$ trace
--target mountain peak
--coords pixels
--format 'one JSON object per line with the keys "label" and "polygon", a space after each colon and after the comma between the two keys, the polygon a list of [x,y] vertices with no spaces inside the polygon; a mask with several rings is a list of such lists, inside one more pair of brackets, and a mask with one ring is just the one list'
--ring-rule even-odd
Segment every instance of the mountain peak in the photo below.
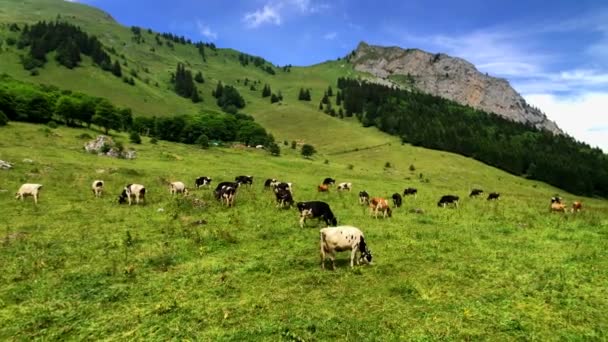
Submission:
{"label": "mountain peak", "polygon": [[398,75],[405,76],[411,82],[410,86],[427,93],[442,97],[498,115],[517,122],[527,123],[541,129],[545,129],[557,134],[563,134],[562,130],[541,111],[528,105],[524,98],[512,88],[507,80],[490,76],[481,72],[471,63],[461,58],[450,56],[444,53],[431,53],[418,49],[404,49],[396,46],[388,47],[371,45],[360,41],[350,60],[356,70],[370,73],[383,81],[399,79]]}

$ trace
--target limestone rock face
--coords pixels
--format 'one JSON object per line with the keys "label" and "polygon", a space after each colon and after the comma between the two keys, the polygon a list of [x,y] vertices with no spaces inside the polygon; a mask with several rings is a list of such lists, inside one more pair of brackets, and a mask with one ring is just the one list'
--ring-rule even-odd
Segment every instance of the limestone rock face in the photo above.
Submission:
{"label": "limestone rock face", "polygon": [[[496,114],[517,122],[526,123],[549,131],[555,134],[563,134],[562,130],[542,112],[526,103],[525,99],[512,88],[507,80],[489,76],[478,71],[474,65],[463,59],[449,56],[445,54],[433,54],[417,49],[404,49],[397,47],[390,47],[372,46],[361,42],[349,60],[356,70],[369,73],[377,77],[382,83],[399,78],[411,82],[410,86],[414,87],[423,92],[442,97],[492,113]],[[403,82],[390,82],[403,87]]]}

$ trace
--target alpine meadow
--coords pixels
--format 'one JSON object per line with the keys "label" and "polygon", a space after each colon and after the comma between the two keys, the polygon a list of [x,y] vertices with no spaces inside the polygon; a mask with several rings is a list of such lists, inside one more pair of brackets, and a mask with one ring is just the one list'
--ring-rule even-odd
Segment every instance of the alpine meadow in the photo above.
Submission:
{"label": "alpine meadow", "polygon": [[[398,341],[473,340],[552,340],[603,341],[608,339],[608,155],[559,132],[502,117],[458,101],[421,91],[414,76],[396,74],[383,78],[360,68],[361,51],[311,66],[276,65],[259,56],[139,26],[124,27],[105,12],[88,5],[61,0],[0,0],[0,340]],[[321,267],[320,248],[330,249],[319,231],[327,222],[310,217],[301,229],[300,218],[314,214],[295,205],[284,208],[277,205],[277,191],[264,180],[290,183],[294,202],[322,201],[328,203],[340,226],[359,227],[374,260],[350,267],[351,245],[337,247],[335,269]],[[360,204],[359,192],[389,200],[392,217],[371,216],[369,203]],[[119,204],[119,195],[129,196],[134,184],[145,185],[144,203]],[[387,57],[365,45],[367,65]],[[253,184],[216,185],[245,175],[253,176]],[[170,182],[183,181],[188,193],[170,194]],[[459,196],[455,206],[437,205],[443,195]],[[91,184],[98,179],[104,181],[102,197],[95,197]],[[227,188],[236,191],[233,206],[226,206]],[[197,177],[211,177],[211,185],[195,186]],[[403,195],[403,205],[393,205],[393,194]],[[326,177],[336,179],[328,188],[320,187]],[[429,63],[445,63],[445,56],[436,55]],[[342,182],[352,183],[352,190],[337,190]],[[482,196],[468,196],[474,188],[483,190]],[[403,194],[406,188],[418,189],[415,196]],[[15,198],[37,192],[37,205],[31,197]],[[489,193],[498,193],[499,200],[487,200]],[[22,184],[41,184],[35,191]],[[581,203],[580,211],[571,208],[575,201]]]}

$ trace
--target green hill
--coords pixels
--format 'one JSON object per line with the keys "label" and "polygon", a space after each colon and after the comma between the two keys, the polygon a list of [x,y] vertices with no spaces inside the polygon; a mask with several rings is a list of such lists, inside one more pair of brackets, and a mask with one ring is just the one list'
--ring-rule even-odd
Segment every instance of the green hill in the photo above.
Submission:
{"label": "green hill", "polygon": [[[577,214],[550,214],[547,199],[559,190],[515,177],[461,156],[411,147],[384,146],[349,154],[347,158],[336,154],[328,165],[321,160],[304,160],[287,148],[279,159],[255,149],[201,149],[191,146],[160,141],[156,146],[147,138],[137,147],[138,158],[130,161],[86,154],[82,149],[83,132],[95,137],[97,131],[16,123],[0,128],[0,159],[15,163],[13,169],[0,171],[0,339],[75,339],[304,340],[516,339],[523,338],[604,339],[607,328],[605,285],[608,280],[606,250],[608,206],[605,201],[584,199],[584,211]],[[299,228],[297,211],[276,209],[272,193],[264,190],[262,183],[267,176],[293,182],[295,200],[323,200],[329,202],[340,223],[360,226],[374,255],[374,265],[349,269],[347,252],[338,254],[337,271],[320,271],[317,227],[313,219],[305,229]],[[196,176],[211,176],[216,184],[240,174],[252,174],[256,178],[253,187],[240,189],[234,208],[225,208],[213,199],[210,189],[194,190],[188,200],[169,196],[166,180],[181,180],[191,186]],[[372,219],[356,197],[360,190],[387,197],[409,185],[419,188],[418,198],[406,198],[403,208],[395,208],[391,219]],[[125,183],[140,182],[148,188],[146,206],[118,206],[116,199]],[[14,200],[13,194],[24,181],[44,184],[39,205]],[[316,185],[326,176],[353,183],[353,192],[317,194]],[[503,193],[499,202],[466,198],[472,186]],[[437,208],[437,198],[447,193],[459,194],[463,200],[458,210]],[[106,181],[106,193],[102,199],[94,199],[89,186],[95,178]],[[114,137],[129,145],[124,133]],[[193,197],[204,201],[201,207],[192,202]],[[410,212],[414,208],[424,209],[423,215]],[[576,197],[561,193],[569,203]],[[389,168],[382,167],[388,159],[394,164]]]}

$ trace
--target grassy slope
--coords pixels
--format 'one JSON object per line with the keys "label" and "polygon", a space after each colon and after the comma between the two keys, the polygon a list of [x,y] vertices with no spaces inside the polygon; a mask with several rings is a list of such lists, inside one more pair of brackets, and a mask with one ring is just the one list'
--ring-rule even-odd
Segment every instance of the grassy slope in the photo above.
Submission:
{"label": "grassy slope", "polygon": [[[310,340],[497,339],[606,339],[608,302],[604,292],[608,279],[606,247],[608,240],[607,202],[585,199],[586,211],[574,216],[547,213],[547,199],[556,189],[522,180],[463,157],[406,146],[400,148],[407,158],[391,159],[395,167],[384,171],[384,160],[400,155],[395,145],[354,153],[342,161],[303,160],[287,149],[284,156],[275,159],[258,150],[213,149],[205,151],[183,145],[163,142],[138,146],[139,158],[130,162],[85,154],[81,149],[83,141],[75,137],[85,131],[61,128],[49,132],[44,126],[15,123],[0,129],[0,159],[15,162],[15,169],[0,173],[0,316],[0,339],[25,338],[66,339],[133,339],[272,340],[300,337]],[[328,200],[342,224],[361,226],[376,258],[374,265],[348,270],[346,252],[338,256],[338,271],[320,271],[318,263],[318,229],[298,227],[296,210],[276,210],[271,195],[262,189],[262,179],[273,176],[295,183],[295,200]],[[210,196],[210,190],[196,190],[193,196],[208,202],[199,210],[170,197],[162,179],[182,180],[190,184],[197,175],[210,175],[217,181],[232,179],[236,174],[252,174],[257,178],[253,188],[240,190],[235,209],[221,208]],[[357,190],[366,189],[374,195],[388,195],[410,184],[421,189],[417,200],[406,198],[404,208],[396,209],[392,220],[373,220],[357,204]],[[135,207],[118,206],[115,201],[122,185],[138,181],[148,186],[148,205]],[[313,187],[328,175],[355,183],[353,193],[317,194]],[[39,182],[45,185],[38,208],[29,200],[21,204],[11,196],[22,182]],[[465,198],[471,184],[503,192],[505,198],[495,203]],[[450,191],[465,197],[459,210],[436,208],[437,197]],[[89,185],[96,178],[106,179],[107,193],[103,199],[94,200]],[[28,233],[18,240],[1,238],[16,232]],[[424,208],[424,215],[407,213],[413,207]],[[208,221],[204,226],[190,225],[199,218]],[[416,173],[408,171],[409,163],[415,162]],[[429,183],[416,180],[420,172]],[[134,239],[127,247],[127,231]]]}

